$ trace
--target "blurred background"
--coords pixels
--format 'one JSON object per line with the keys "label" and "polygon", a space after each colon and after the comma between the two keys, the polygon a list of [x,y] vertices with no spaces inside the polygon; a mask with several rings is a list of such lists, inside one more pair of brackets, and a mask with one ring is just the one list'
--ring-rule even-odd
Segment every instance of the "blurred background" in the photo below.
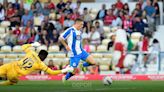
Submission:
{"label": "blurred background", "polygon": [[[84,21],[84,26],[82,30],[82,38],[83,48],[88,52],[92,54],[98,65],[82,69],[78,68],[76,73],[81,75],[88,74],[94,75],[98,74],[102,75],[113,74],[164,74],[164,35],[164,24],[164,14],[163,16],[164,8],[164,0],[0,0],[0,65],[2,65],[9,62],[18,60],[23,57],[25,53],[23,53],[21,49],[21,45],[36,42],[40,42],[42,46],[32,49],[38,52],[42,49],[46,49],[49,53],[48,58],[44,61],[51,69],[55,70],[64,68],[65,66],[69,64],[69,59],[67,53],[65,49],[58,40],[59,35],[66,29],[74,24],[74,20],[81,17]],[[128,45],[126,49],[126,53],[132,55],[136,57],[134,61],[123,66],[124,67],[119,67],[119,70],[112,64],[115,38],[116,34],[115,33],[119,28],[126,30],[127,33]],[[42,71],[32,73],[35,75],[44,75],[46,74]]]}

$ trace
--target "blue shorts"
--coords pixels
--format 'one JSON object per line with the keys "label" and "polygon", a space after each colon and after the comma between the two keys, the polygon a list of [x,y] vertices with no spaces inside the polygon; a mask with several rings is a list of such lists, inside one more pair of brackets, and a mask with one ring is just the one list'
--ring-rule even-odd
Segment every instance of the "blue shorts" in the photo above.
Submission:
{"label": "blue shorts", "polygon": [[80,61],[81,60],[85,61],[89,55],[86,51],[82,51],[82,53],[73,57],[70,57],[70,66],[73,66],[71,67],[76,68],[78,65]]}

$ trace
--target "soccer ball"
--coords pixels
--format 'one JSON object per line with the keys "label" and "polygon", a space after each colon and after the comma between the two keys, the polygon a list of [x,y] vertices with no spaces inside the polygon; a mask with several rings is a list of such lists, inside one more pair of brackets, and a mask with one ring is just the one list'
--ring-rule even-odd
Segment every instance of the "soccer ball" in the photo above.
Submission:
{"label": "soccer ball", "polygon": [[103,84],[109,86],[112,84],[112,78],[108,76],[105,76],[103,79]]}

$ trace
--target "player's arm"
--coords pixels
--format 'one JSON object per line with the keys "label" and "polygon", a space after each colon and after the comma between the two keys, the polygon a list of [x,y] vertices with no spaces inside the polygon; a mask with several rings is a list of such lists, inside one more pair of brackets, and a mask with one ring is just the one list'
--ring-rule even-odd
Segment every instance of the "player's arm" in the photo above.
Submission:
{"label": "player's arm", "polygon": [[30,52],[30,47],[32,47],[32,45],[30,44],[26,44],[22,46],[22,49],[25,53]]}
{"label": "player's arm", "polygon": [[72,30],[66,30],[65,32],[60,35],[59,40],[64,46],[68,52],[69,50],[70,52],[70,49],[65,40],[66,40],[69,35],[70,35],[71,31]]}
{"label": "player's arm", "polygon": [[31,48],[33,46],[39,46],[41,45],[37,42],[30,44],[25,44],[22,46],[22,50],[26,53],[31,51],[30,47]]}
{"label": "player's arm", "polygon": [[68,66],[69,67],[64,68],[66,69],[58,70],[53,70],[49,68],[42,62],[40,66],[40,69],[44,71],[49,74],[54,75],[55,75],[68,72],[72,72],[73,70],[73,68]]}

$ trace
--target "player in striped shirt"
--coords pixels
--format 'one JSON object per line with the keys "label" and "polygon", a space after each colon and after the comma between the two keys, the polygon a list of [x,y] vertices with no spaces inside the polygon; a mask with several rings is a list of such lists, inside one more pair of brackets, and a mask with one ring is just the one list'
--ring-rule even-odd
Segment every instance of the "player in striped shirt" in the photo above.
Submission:
{"label": "player in striped shirt", "polygon": [[[88,54],[82,47],[82,39],[81,34],[82,36],[81,27],[82,29],[84,22],[83,24],[83,20],[79,19],[76,19],[75,22],[75,24],[71,27],[66,30],[64,30],[66,31],[62,33],[59,38],[60,41],[64,46],[68,52],[68,54],[70,58],[70,66],[74,68],[74,69],[77,68],[78,64],[79,64],[80,60],[87,61],[83,63],[83,67],[86,67],[91,65],[95,65],[96,63],[91,55]],[[64,78],[62,79],[64,80],[68,80],[71,76],[75,75],[71,72],[68,72]]]}

